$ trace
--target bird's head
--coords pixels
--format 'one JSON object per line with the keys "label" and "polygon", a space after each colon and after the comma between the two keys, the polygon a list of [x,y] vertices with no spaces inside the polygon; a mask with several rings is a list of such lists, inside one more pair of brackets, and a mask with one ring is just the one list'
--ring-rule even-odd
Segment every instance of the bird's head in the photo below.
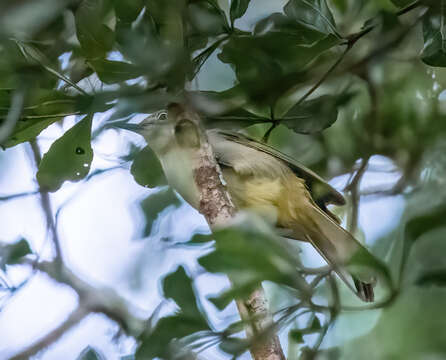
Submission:
{"label": "bird's head", "polygon": [[168,114],[166,110],[162,110],[152,114],[137,124],[132,124],[120,122],[112,123],[111,126],[118,128],[132,131],[142,135],[155,153],[159,154],[163,154],[172,143],[174,135],[174,125],[168,120]]}

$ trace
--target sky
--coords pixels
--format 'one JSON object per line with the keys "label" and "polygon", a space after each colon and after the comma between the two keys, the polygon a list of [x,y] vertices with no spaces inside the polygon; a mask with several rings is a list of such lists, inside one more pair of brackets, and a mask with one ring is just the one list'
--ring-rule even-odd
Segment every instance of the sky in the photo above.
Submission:
{"label": "sky", "polygon": [[[187,240],[191,233],[209,231],[204,218],[186,203],[162,219],[159,225],[159,233],[141,240],[137,235],[143,218],[138,207],[138,202],[153,191],[140,186],[134,181],[128,169],[118,169],[98,176],[85,183],[65,183],[61,190],[51,195],[53,209],[65,204],[59,216],[58,226],[65,262],[79,276],[93,284],[112,287],[133,304],[149,313],[162,301],[158,281],[161,275],[173,270],[177,264],[184,263],[190,271],[200,273],[195,260],[200,252],[179,248],[169,249],[159,238],[168,234],[178,241]],[[8,301],[0,313],[0,359],[5,358],[27,345],[62,321],[77,305],[76,295],[72,290],[49,279],[44,275],[35,275],[29,283]],[[0,239],[5,242],[12,242],[22,237],[29,241],[34,251],[44,259],[51,258],[51,245],[46,235],[44,218],[37,196],[31,196],[0,203]],[[59,359],[61,354],[74,358],[87,345],[95,346],[109,359],[116,359],[132,350],[133,342],[128,339],[122,344],[112,342],[117,326],[101,315],[91,315],[42,355],[43,360]],[[0,160],[3,171],[0,175],[0,196],[36,190],[35,169],[27,144],[0,152]],[[364,230],[367,244],[371,245],[378,238],[388,232],[401,214],[405,203],[398,198],[365,199],[360,206],[360,226]],[[143,140],[136,135],[108,130],[94,142],[95,155],[91,171],[115,166],[114,159],[127,152],[130,141],[143,145]],[[198,275],[195,282],[205,307],[213,316],[213,320],[217,327],[222,327],[237,316],[235,306],[231,306],[218,316],[212,305],[205,300],[205,295],[217,293],[229,284],[223,276]],[[69,118],[62,128],[56,124],[41,133],[39,145],[45,153],[52,141],[74,124]],[[396,181],[398,175],[368,171],[362,183],[363,188]],[[19,266],[8,267],[7,277],[16,285],[29,276],[30,271]],[[303,245],[303,255],[309,265],[317,266],[322,263],[319,256]],[[388,168],[392,166],[386,158],[373,157],[370,168],[381,167]],[[331,184],[340,190],[347,180],[346,176],[332,179]],[[215,353],[215,359],[224,358]]]}

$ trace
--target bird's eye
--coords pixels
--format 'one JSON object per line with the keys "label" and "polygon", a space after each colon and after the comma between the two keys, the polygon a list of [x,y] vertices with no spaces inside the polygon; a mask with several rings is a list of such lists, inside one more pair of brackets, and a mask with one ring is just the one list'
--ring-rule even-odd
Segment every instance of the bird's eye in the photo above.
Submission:
{"label": "bird's eye", "polygon": [[158,120],[164,121],[168,119],[168,115],[166,111],[164,110],[160,111],[156,114],[157,121]]}

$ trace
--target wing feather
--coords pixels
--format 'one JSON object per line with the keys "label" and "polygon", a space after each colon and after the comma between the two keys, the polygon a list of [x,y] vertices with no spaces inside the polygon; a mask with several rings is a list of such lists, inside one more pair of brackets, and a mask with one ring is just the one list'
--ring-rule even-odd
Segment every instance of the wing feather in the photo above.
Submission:
{"label": "wing feather", "polygon": [[346,202],[342,194],[340,193],[330,185],[322,178],[314,172],[298,162],[291,157],[279,151],[268,145],[242,134],[233,131],[221,130],[217,130],[219,135],[227,139],[263,152],[268,154],[286,163],[293,172],[299,177],[305,180],[305,182],[315,202],[326,212],[326,204],[344,205]]}

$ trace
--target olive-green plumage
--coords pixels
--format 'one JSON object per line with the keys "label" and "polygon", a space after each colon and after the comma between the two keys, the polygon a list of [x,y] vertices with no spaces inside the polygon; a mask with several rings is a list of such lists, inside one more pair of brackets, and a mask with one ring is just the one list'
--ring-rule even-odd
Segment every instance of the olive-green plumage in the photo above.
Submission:
{"label": "olive-green plumage", "polygon": [[[310,242],[351,289],[364,301],[373,301],[373,275],[367,273],[353,274],[349,266],[350,260],[358,253],[367,251],[352,235],[341,227],[337,218],[326,207],[329,203],[341,205],[345,203],[344,197],[316,174],[291,158],[267,145],[235,132],[210,129],[207,133],[209,142],[222,169],[228,190],[237,208],[253,210],[272,221],[280,228],[286,229],[287,237]],[[181,196],[193,206],[198,208],[198,192],[193,181],[192,168],[193,149],[184,148],[179,140],[178,128],[173,121],[159,120],[153,117],[141,124],[140,132],[146,139],[159,158],[169,183],[179,192]]]}

